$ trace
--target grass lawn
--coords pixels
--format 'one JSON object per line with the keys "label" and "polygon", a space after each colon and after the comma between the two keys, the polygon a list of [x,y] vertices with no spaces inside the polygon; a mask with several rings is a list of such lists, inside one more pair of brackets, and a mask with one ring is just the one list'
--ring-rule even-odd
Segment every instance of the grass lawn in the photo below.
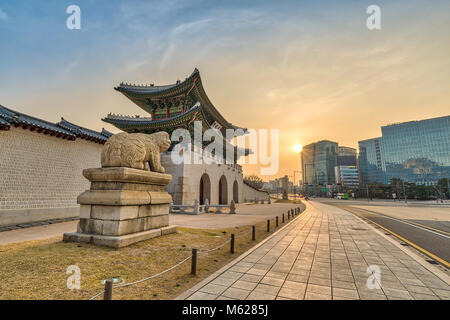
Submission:
{"label": "grass lawn", "polygon": [[[269,235],[266,231],[266,222],[257,224],[257,242],[251,240],[251,225],[217,230],[178,228],[178,233],[148,240],[118,250],[86,244],[64,243],[58,238],[4,245],[0,245],[0,299],[88,299],[104,289],[103,279],[117,277],[128,282],[139,280],[165,270],[190,255],[192,248],[205,249],[214,248],[229,239],[231,233],[236,233],[235,254],[230,253],[229,244],[218,250],[208,253],[199,254],[197,264],[197,276],[190,276],[191,260],[161,276],[132,286],[113,289],[113,299],[172,299],[221,267]],[[66,283],[70,274],[65,274],[69,265],[77,265],[81,271],[81,290],[68,290]],[[275,225],[274,218],[271,222],[272,232]],[[102,295],[96,299],[103,299]]]}

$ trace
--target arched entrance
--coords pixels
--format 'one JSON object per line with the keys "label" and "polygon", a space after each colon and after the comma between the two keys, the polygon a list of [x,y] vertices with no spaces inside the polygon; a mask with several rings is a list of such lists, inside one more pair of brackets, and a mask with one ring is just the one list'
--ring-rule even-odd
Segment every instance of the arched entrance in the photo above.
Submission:
{"label": "arched entrance", "polygon": [[228,187],[227,183],[226,178],[223,174],[219,181],[219,204],[228,204],[228,197],[227,190],[228,192]]}
{"label": "arched entrance", "polygon": [[239,195],[238,184],[236,180],[235,180],[233,184],[233,199],[235,203],[238,203],[239,201]]}
{"label": "arched entrance", "polygon": [[211,204],[211,196],[210,198],[211,190],[211,185],[209,177],[207,173],[203,174],[200,180],[199,191],[199,204],[203,205],[205,204],[205,200],[208,199],[209,204]]}

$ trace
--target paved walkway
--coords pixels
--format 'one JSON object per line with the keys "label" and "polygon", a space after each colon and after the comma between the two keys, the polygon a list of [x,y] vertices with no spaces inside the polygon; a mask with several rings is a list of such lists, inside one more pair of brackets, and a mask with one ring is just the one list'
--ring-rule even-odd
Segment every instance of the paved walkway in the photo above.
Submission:
{"label": "paved walkway", "polygon": [[226,213],[222,214],[218,214],[212,213],[196,215],[178,214],[170,214],[170,224],[180,226],[193,228],[212,229],[228,228],[233,227],[251,225],[256,223],[265,221],[283,213],[287,214],[287,211],[300,205],[297,204],[285,203],[274,203],[270,204],[236,204],[236,214],[231,215]]}
{"label": "paved walkway", "polygon": [[[429,270],[436,267],[428,267],[426,263],[405,253],[405,249],[396,245],[366,223],[348,212],[338,208],[310,201],[307,210],[289,225],[252,250],[246,253],[208,278],[181,295],[176,299],[261,299],[265,300],[276,299],[444,299],[450,300],[450,283],[447,275],[443,274],[445,282]],[[369,289],[367,267],[375,265],[380,271],[380,280],[372,283],[379,284],[379,288]]]}
{"label": "paved walkway", "polygon": [[53,224],[32,227],[8,231],[4,231],[0,232],[0,245],[4,244],[15,243],[26,241],[41,240],[60,236],[62,240],[62,235],[66,232],[72,232],[76,231],[78,221],[70,221],[68,222],[64,222]]}
{"label": "paved walkway", "polygon": [[[170,214],[170,225],[174,225],[193,228],[211,229],[228,228],[238,226],[249,225],[267,220],[268,218],[272,218],[281,213],[285,213],[292,208],[298,207],[298,205],[286,203],[274,203],[270,204],[237,204],[237,214],[230,215],[226,213],[222,214],[202,214],[198,215],[178,214]],[[59,223],[0,232],[0,245],[25,241],[36,240],[40,240],[55,237],[62,237],[65,232],[76,232],[78,220],[67,222]]]}

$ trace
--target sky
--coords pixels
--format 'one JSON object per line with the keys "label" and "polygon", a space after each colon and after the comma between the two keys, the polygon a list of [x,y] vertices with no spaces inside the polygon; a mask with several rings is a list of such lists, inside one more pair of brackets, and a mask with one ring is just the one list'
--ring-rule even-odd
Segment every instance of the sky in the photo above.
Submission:
{"label": "sky", "polygon": [[[259,129],[279,129],[280,168],[275,175],[261,177],[265,180],[286,175],[293,177],[294,170],[300,170],[300,156],[292,150],[295,144],[304,145],[324,139],[335,141],[344,146],[357,147],[357,141],[381,136],[381,125],[450,115],[450,67],[450,1],[436,0],[366,0],[264,1],[199,0],[127,1],[0,0],[0,105],[56,123],[61,118],[95,130],[103,128],[117,133],[114,127],[100,120],[110,112],[129,115],[147,114],[113,88],[121,82],[144,84],[168,84],[187,77],[197,67],[210,100],[228,121],[241,127]],[[70,30],[66,27],[67,7],[74,4],[81,8],[81,30]],[[368,6],[374,4],[381,8],[381,30],[369,30],[366,25]],[[258,165],[245,165],[244,174],[260,173]]]}

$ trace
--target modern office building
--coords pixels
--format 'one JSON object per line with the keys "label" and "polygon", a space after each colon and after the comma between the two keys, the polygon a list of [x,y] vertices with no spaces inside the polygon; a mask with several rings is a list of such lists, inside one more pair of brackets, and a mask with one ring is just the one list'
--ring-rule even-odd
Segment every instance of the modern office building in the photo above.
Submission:
{"label": "modern office building", "polygon": [[393,124],[381,127],[382,137],[363,141],[359,141],[359,164],[360,176],[362,184],[371,183],[389,183],[392,178],[399,178],[408,182],[426,185],[435,185],[440,178],[450,178],[450,116]]}
{"label": "modern office building", "polygon": [[340,165],[335,167],[336,184],[347,187],[355,189],[359,187],[359,179],[358,170],[356,166],[352,166]]}
{"label": "modern office building", "polygon": [[356,153],[357,155],[356,149],[348,147],[343,146],[339,146],[338,148],[337,161],[337,166],[356,166],[357,164],[357,160]]}
{"label": "modern office building", "polygon": [[387,181],[389,181],[393,178],[400,178],[406,181],[426,185],[435,185],[440,178],[450,178],[450,116],[441,117],[418,121],[413,121],[389,125],[382,127],[382,159]]}
{"label": "modern office building", "polygon": [[302,179],[305,185],[329,185],[335,183],[335,175],[334,168],[337,163],[338,143],[326,140],[320,141],[304,146],[301,153],[302,171]]}
{"label": "modern office building", "polygon": [[382,138],[381,137],[377,138],[360,141],[358,142],[359,148],[358,166],[359,168],[360,181],[363,185],[371,183],[386,183],[381,155],[381,144]]}

